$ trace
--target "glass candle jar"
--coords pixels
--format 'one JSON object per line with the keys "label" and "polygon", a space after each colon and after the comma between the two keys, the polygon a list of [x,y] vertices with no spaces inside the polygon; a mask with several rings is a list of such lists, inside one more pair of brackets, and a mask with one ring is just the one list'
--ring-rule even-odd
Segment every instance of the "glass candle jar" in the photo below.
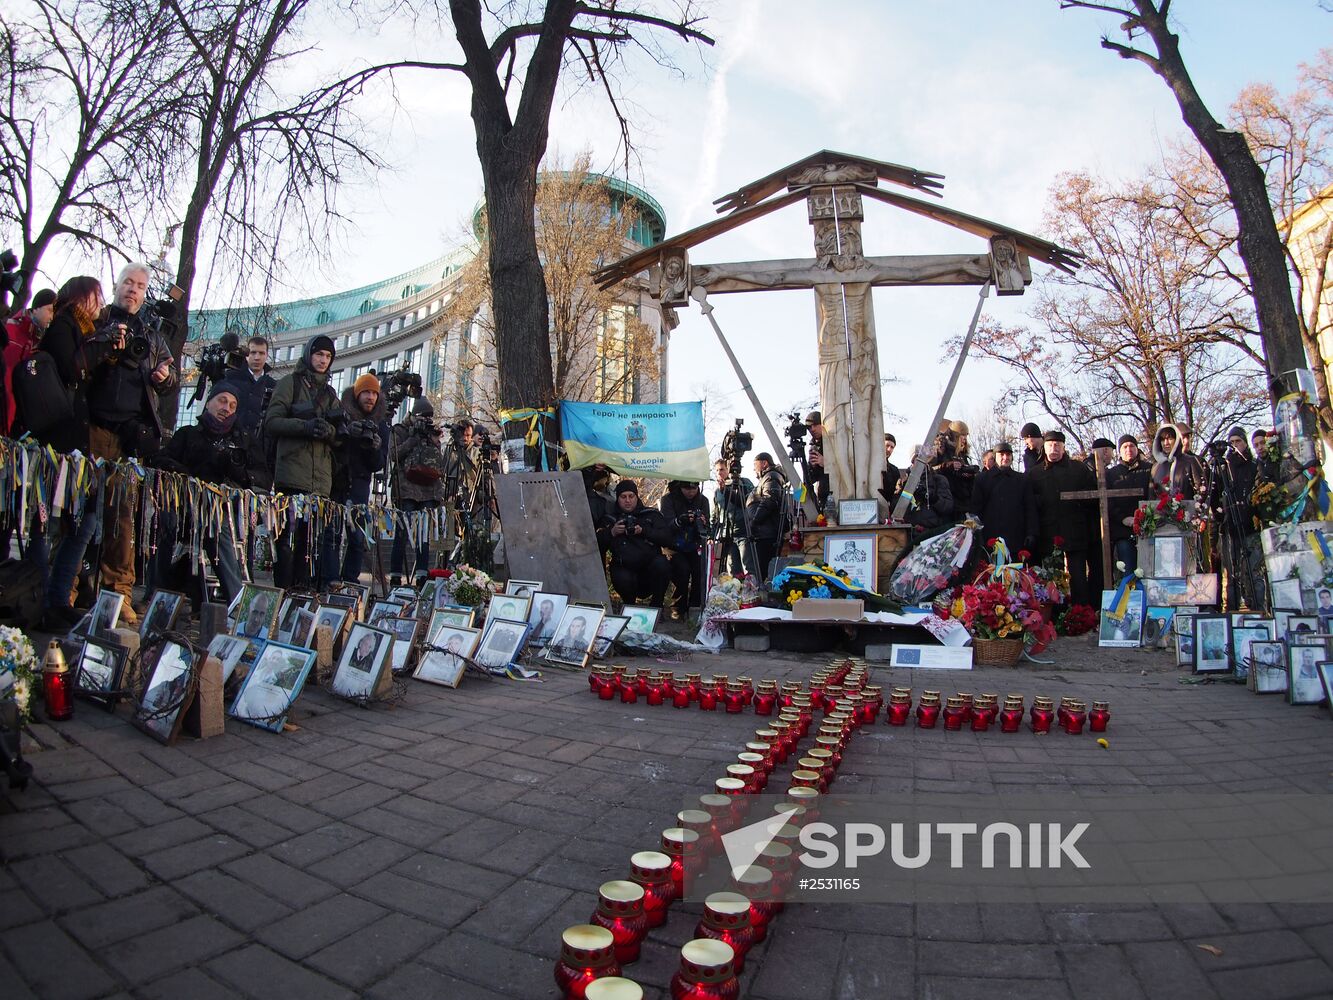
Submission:
{"label": "glass candle jar", "polygon": [[948,697],[943,716],[945,729],[951,731],[960,730],[966,720],[967,712],[967,706],[962,696],[956,695]]}
{"label": "glass candle jar", "polygon": [[969,723],[972,717],[974,702],[973,694],[968,692],[958,692],[955,697],[961,699],[964,708],[962,719],[963,724]]}
{"label": "glass candle jar", "polygon": [[997,693],[984,693],[978,696],[974,710],[978,706],[989,715],[989,722],[993,723],[998,715],[999,707],[999,697]]}
{"label": "glass candle jar", "polygon": [[789,788],[787,792],[788,800],[805,806],[804,822],[812,822],[816,820],[818,810],[817,803],[821,793],[816,787],[811,787],[796,785]]}
{"label": "glass candle jar", "polygon": [[735,1000],[739,995],[739,986],[735,966],[735,952],[731,946],[723,941],[705,938],[693,940],[682,946],[680,970],[670,979],[669,990],[672,1000]]}
{"label": "glass candle jar", "polygon": [[631,879],[644,889],[644,911],[649,927],[657,927],[665,922],[668,906],[676,897],[675,888],[671,875],[671,858],[658,851],[642,851],[631,856]]}
{"label": "glass candle jar", "polygon": [[619,687],[617,676],[612,672],[607,672],[598,679],[596,691],[597,695],[600,700],[612,700],[616,697]]}
{"label": "glass candle jar", "polygon": [[1056,721],[1058,725],[1062,727],[1065,725],[1069,702],[1072,700],[1069,696],[1060,696],[1059,703],[1056,712]]}
{"label": "glass candle jar", "polygon": [[685,673],[685,685],[691,703],[698,702],[700,691],[702,686],[700,673]]}
{"label": "glass candle jar", "polygon": [[761,941],[766,937],[769,924],[774,916],[782,910],[782,904],[774,899],[772,872],[756,864],[746,868],[731,870],[732,889],[749,899],[751,907],[751,922],[756,931],[756,940]]}
{"label": "glass candle jar", "polygon": [[725,711],[729,714],[738,714],[742,712],[745,706],[745,696],[743,684],[733,681],[727,684],[724,699]]}
{"label": "glass candle jar", "polygon": [[1086,705],[1082,701],[1071,699],[1067,705],[1064,726],[1065,731],[1069,734],[1074,735],[1081,734],[1087,719]]}
{"label": "glass candle jar", "polygon": [[936,728],[941,712],[941,708],[938,693],[933,696],[933,699],[928,692],[923,694],[916,710],[916,724],[918,728],[931,729]]}
{"label": "glass candle jar", "polygon": [[695,938],[719,940],[731,946],[735,953],[735,966],[738,973],[743,971],[745,955],[755,943],[755,932],[750,919],[750,901],[743,895],[733,892],[717,892],[709,895],[705,901],[703,918],[696,927]]}
{"label": "glass candle jar", "polygon": [[756,781],[756,770],[748,764],[736,763],[727,766],[728,777],[742,781],[744,793],[753,794],[757,792]]}
{"label": "glass candle jar", "polygon": [[718,698],[716,694],[712,688],[708,686],[701,686],[698,697],[698,705],[701,710],[710,711],[715,711],[717,706]]}
{"label": "glass candle jar", "polygon": [[779,899],[786,891],[795,873],[795,863],[793,851],[790,845],[771,841],[759,850],[755,864],[768,870],[772,877],[772,894]]}
{"label": "glass candle jar", "polygon": [[594,666],[589,674],[588,681],[590,692],[596,695],[598,688],[601,678],[610,676],[610,668],[606,666]]}
{"label": "glass candle jar", "polygon": [[830,762],[835,769],[840,765],[842,757],[841,748],[841,737],[821,734],[815,738],[816,748],[830,751]]}
{"label": "glass candle jar", "polygon": [[762,760],[758,766],[747,760],[742,760],[743,763],[748,763],[764,771],[766,775],[771,774],[774,768],[772,753],[772,748],[769,744],[755,740],[745,743],[745,752],[757,755]]}
{"label": "glass candle jar", "polygon": [[1105,732],[1109,724],[1109,703],[1105,701],[1094,701],[1092,709],[1088,716],[1089,731],[1098,733]]}
{"label": "glass candle jar", "polygon": [[695,865],[700,856],[698,835],[695,831],[681,827],[672,827],[661,831],[661,851],[671,859],[671,878],[675,888],[677,898],[684,897],[684,883],[686,867]]}
{"label": "glass candle jar", "polygon": [[990,713],[984,705],[980,705],[974,707],[970,725],[972,730],[978,732],[983,732],[989,729],[991,721],[991,717]]}
{"label": "glass candle jar", "polygon": [[617,976],[598,979],[588,984],[586,992],[586,1000],[643,1000],[644,995],[642,987],[627,978]]}
{"label": "glass candle jar", "polygon": [[628,675],[623,679],[620,691],[620,700],[624,703],[635,703],[638,699],[638,689],[637,676]]}
{"label": "glass candle jar", "polygon": [[1043,697],[1035,697],[1030,713],[1030,721],[1032,732],[1041,734],[1049,733],[1055,717],[1051,699]]}
{"label": "glass candle jar", "polygon": [[696,849],[701,857],[711,856],[717,849],[718,845],[713,838],[713,822],[711,814],[705,810],[696,808],[679,810],[676,816],[678,826],[696,833]]}
{"label": "glass candle jar", "polygon": [[746,785],[745,781],[735,777],[729,776],[727,777],[719,778],[715,780],[715,791],[719,794],[731,797],[746,794]]}
{"label": "glass candle jar", "polygon": [[1018,732],[1022,724],[1024,712],[1022,699],[1011,696],[1006,698],[1005,705],[999,716],[1001,732],[1008,733]]}
{"label": "glass candle jar", "polygon": [[674,707],[679,709],[688,707],[691,702],[691,696],[688,684],[679,684],[674,687],[672,698],[672,703]]}
{"label": "glass candle jar", "polygon": [[664,702],[666,684],[659,675],[650,681],[648,690],[645,699],[648,705],[653,706],[661,706]]}
{"label": "glass candle jar", "polygon": [[827,791],[827,782],[824,776],[822,761],[814,758],[802,757],[797,760],[797,770],[793,771],[792,780],[792,787],[799,787],[796,780],[797,775],[810,774],[814,776],[814,783],[807,786],[816,788],[822,792]]}
{"label": "glass candle jar", "polygon": [[706,686],[711,686],[714,693],[719,700],[724,697],[729,679],[728,674],[713,674]]}
{"label": "glass candle jar", "polygon": [[720,836],[734,828],[732,797],[715,792],[699,795],[699,807],[710,814],[711,820],[712,839],[716,850],[721,844]]}
{"label": "glass candle jar", "polygon": [[805,759],[810,759],[817,765],[823,780],[822,789],[826,790],[828,786],[832,784],[836,773],[836,768],[833,762],[833,752],[826,748],[818,746],[808,751]]}
{"label": "glass candle jar", "polygon": [[606,928],[589,924],[568,927],[561,936],[561,956],[554,969],[555,980],[565,1000],[586,1000],[586,989],[590,983],[600,978],[619,976],[621,969],[615,957],[613,934]]}
{"label": "glass candle jar", "polygon": [[609,930],[613,937],[615,958],[620,965],[636,961],[640,953],[641,943],[649,928],[644,909],[645,892],[639,884],[626,880],[613,880],[602,884],[598,891],[598,903],[589,923]]}
{"label": "glass candle jar", "polygon": [[910,694],[899,694],[895,693],[891,695],[886,714],[886,723],[893,726],[902,726],[906,724],[911,713],[912,705]]}
{"label": "glass candle jar", "polygon": [[760,754],[748,751],[744,751],[738,754],[737,764],[749,766],[753,772],[752,786],[755,793],[761,793],[766,786],[768,778],[768,770],[765,766],[765,758]]}
{"label": "glass candle jar", "polygon": [[770,687],[764,686],[772,682],[762,682],[755,695],[754,706],[755,714],[761,716],[772,716],[778,697],[776,686]]}
{"label": "glass candle jar", "polygon": [[637,675],[637,689],[640,696],[646,697],[649,691],[656,679],[657,671],[650,671],[640,670]]}
{"label": "glass candle jar", "polygon": [[741,685],[743,693],[744,704],[747,706],[751,704],[755,690],[753,679],[745,675],[741,675],[736,679]]}

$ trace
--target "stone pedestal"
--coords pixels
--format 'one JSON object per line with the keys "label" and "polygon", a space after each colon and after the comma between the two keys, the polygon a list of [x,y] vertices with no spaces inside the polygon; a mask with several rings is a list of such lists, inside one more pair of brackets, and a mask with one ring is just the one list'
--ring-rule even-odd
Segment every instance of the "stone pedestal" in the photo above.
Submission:
{"label": "stone pedestal", "polygon": [[876,586],[878,592],[884,593],[893,569],[907,548],[910,537],[910,525],[872,525],[836,526],[806,526],[801,529],[803,538],[803,552],[807,561],[814,563],[823,563],[825,538],[836,538],[839,534],[850,535],[874,534],[876,538],[877,567]]}

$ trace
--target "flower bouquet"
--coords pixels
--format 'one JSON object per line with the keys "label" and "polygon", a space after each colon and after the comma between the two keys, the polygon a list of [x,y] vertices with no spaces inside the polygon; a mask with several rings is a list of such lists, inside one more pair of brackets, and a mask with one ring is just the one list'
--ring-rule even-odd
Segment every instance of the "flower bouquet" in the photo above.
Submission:
{"label": "flower bouquet", "polygon": [[1049,643],[1053,629],[1029,595],[1022,591],[1010,591],[1000,580],[991,580],[985,583],[964,585],[949,606],[943,609],[942,617],[949,617],[961,622],[973,638],[974,658],[977,663],[1012,666],[1016,663],[1029,643],[1035,645]]}
{"label": "flower bouquet", "polygon": [[888,592],[894,597],[908,604],[917,604],[950,587],[966,569],[972,550],[975,528],[969,521],[957,526],[918,544],[896,567],[891,578]]}
{"label": "flower bouquet", "polygon": [[1057,616],[1055,624],[1056,630],[1060,635],[1071,636],[1083,635],[1099,625],[1099,613],[1087,605],[1071,605]]}
{"label": "flower bouquet", "polygon": [[867,610],[899,612],[903,606],[891,597],[862,588],[853,583],[847,573],[825,564],[806,564],[783,568],[770,582],[770,599],[779,606],[791,607],[801,598],[828,599],[861,599]]}
{"label": "flower bouquet", "polygon": [[1157,484],[1158,498],[1156,505],[1140,508],[1134,513],[1133,532],[1137,538],[1151,538],[1164,524],[1174,524],[1184,529],[1202,532],[1207,525],[1198,512],[1200,507],[1193,501],[1186,499],[1182,492],[1171,493]]}
{"label": "flower bouquet", "polygon": [[[714,650],[720,649],[725,641],[724,626],[721,619],[741,608],[745,585],[743,580],[723,573],[714,583],[707,594],[701,614],[699,630],[695,641]],[[753,577],[747,577],[751,582]]]}
{"label": "flower bouquet", "polygon": [[451,571],[446,570],[438,586],[448,597],[447,603],[463,606],[479,607],[502,588],[487,573],[462,563]]}
{"label": "flower bouquet", "polygon": [[[1019,551],[1020,561],[1011,561],[1007,548],[1002,539],[991,539],[987,544],[991,559],[979,569],[973,581],[974,585],[981,586],[997,583],[1003,587],[1013,611],[1022,625],[1023,640],[1029,651],[1042,651],[1055,637],[1055,630],[1051,624],[1053,606],[1063,602],[1064,594],[1057,583],[1053,583],[1044,578],[1039,570],[1027,565],[1028,554],[1024,549]],[[1067,577],[1062,564],[1058,578],[1063,577],[1067,587]],[[1057,549],[1061,560],[1064,554]]]}
{"label": "flower bouquet", "polygon": [[31,701],[33,692],[37,685],[40,668],[33,645],[26,635],[18,629],[9,627],[0,627],[0,699],[13,697],[21,720],[25,722],[32,720]]}
{"label": "flower bouquet", "polygon": [[1295,501],[1290,492],[1285,486],[1266,480],[1257,481],[1251,496],[1252,511],[1255,529],[1261,530],[1272,525],[1288,521]]}

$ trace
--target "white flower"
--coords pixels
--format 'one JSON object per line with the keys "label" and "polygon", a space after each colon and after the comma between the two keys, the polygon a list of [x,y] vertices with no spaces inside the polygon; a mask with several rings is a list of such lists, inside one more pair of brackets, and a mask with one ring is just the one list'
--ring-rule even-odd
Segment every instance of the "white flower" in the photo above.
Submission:
{"label": "white flower", "polygon": [[1126,563],[1122,560],[1117,560],[1115,563],[1115,568],[1123,573],[1126,569]]}
{"label": "white flower", "polygon": [[1135,576],[1141,580],[1144,576],[1144,572],[1142,568],[1137,568],[1134,572]]}
{"label": "white flower", "polygon": [[26,714],[28,706],[30,694],[29,686],[26,679],[20,679],[15,682],[14,689],[14,697],[20,714]]}

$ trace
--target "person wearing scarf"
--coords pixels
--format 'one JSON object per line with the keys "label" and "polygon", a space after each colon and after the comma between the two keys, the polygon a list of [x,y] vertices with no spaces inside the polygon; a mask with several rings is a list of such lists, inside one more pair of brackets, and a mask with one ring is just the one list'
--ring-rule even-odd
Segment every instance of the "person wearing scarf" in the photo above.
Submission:
{"label": "person wearing scarf", "polygon": [[[178,429],[153,460],[156,467],[224,487],[245,488],[251,485],[251,476],[247,466],[248,438],[237,424],[239,393],[235,384],[225,379],[211,386],[205,406],[196,424]],[[204,525],[203,548],[209,558],[229,600],[239,592],[242,582],[238,557],[234,543],[231,518],[227,517],[221,522]],[[181,538],[193,537],[193,528],[184,523]]]}

